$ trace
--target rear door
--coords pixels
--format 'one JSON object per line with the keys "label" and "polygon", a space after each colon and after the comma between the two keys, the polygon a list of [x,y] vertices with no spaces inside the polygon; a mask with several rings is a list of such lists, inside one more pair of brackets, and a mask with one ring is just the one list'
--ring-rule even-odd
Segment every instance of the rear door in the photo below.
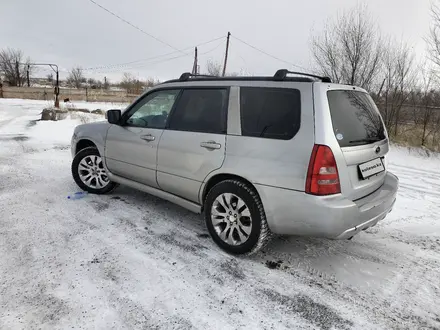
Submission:
{"label": "rear door", "polygon": [[344,162],[338,162],[338,169],[340,176],[342,189],[342,193],[354,200],[361,198],[373,192],[383,184],[386,173],[385,162],[385,156],[389,150],[389,146],[386,131],[381,117],[377,108],[369,94],[362,90],[356,90],[352,88],[349,90],[329,90],[326,92],[333,130],[334,135],[342,153]]}
{"label": "rear door", "polygon": [[221,167],[225,158],[226,138],[226,121],[229,89],[221,88],[192,88],[184,89],[172,113],[160,140],[158,152],[157,181],[160,187],[164,190],[197,203],[200,186],[209,173]]}
{"label": "rear door", "polygon": [[314,141],[312,91],[311,84],[286,82],[278,83],[271,82],[265,83],[258,82],[257,86],[247,83],[243,83],[239,90],[240,114],[239,121],[241,128],[240,135],[228,135],[228,143],[227,164],[237,174],[249,179],[252,183],[295,190],[304,191],[308,164]]}

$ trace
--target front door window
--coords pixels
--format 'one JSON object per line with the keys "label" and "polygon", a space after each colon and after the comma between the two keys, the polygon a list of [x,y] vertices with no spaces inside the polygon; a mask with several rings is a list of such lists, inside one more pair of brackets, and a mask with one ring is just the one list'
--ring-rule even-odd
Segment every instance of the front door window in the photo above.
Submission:
{"label": "front door window", "polygon": [[130,109],[127,115],[124,126],[162,129],[165,127],[168,116],[180,91],[181,90],[161,90],[147,95],[146,97],[134,105],[132,109]]}

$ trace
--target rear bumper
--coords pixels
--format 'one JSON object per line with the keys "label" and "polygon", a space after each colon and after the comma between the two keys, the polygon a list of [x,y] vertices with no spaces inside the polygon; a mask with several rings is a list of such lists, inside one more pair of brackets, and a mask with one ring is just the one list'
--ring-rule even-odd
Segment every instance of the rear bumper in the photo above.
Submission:
{"label": "rear bumper", "polygon": [[344,239],[352,237],[361,231],[376,224],[390,212],[395,202],[398,186],[398,178],[388,171],[383,185],[375,192],[361,199],[354,201],[346,199],[341,195],[325,196],[314,196],[301,192],[260,185],[256,185],[264,206],[270,229],[275,233],[279,234],[322,237],[337,239]]}
{"label": "rear bumper", "polygon": [[357,225],[353,227],[346,230],[338,236],[337,235],[336,239],[348,239],[359,233],[359,232],[368,228],[374,226],[380,221],[384,219],[389,212],[391,212],[393,206],[395,201],[395,198],[391,206],[388,210],[369,220],[363,223]]}

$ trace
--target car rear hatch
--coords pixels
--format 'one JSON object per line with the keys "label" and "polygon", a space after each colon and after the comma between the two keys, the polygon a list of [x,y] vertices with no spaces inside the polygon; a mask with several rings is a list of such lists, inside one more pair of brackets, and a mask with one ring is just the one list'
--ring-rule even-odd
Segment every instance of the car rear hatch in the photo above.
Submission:
{"label": "car rear hatch", "polygon": [[327,97],[334,134],[342,154],[337,164],[340,177],[342,194],[354,201],[374,192],[383,185],[386,174],[385,156],[389,149],[387,134],[382,119],[376,106],[370,95],[362,90],[353,88],[351,89],[331,89],[327,91]]}

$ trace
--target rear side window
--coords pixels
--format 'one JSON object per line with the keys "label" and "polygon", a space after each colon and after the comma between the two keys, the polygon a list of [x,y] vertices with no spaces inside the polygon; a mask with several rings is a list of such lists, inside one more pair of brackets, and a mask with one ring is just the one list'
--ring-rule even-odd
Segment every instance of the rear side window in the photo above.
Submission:
{"label": "rear side window", "polygon": [[385,130],[379,113],[374,103],[369,94],[360,91],[342,90],[336,90],[332,91],[328,91],[327,94],[331,115],[332,122],[335,135],[341,147],[361,145],[372,143],[385,139]]}
{"label": "rear side window", "polygon": [[300,126],[301,108],[300,91],[296,89],[274,88],[242,87],[240,91],[241,125],[242,136],[259,137],[273,139],[290,140],[298,131]]}
{"label": "rear side window", "polygon": [[174,130],[198,132],[221,134],[226,134],[226,113],[228,98],[228,89],[188,89],[183,91],[174,111],[171,116],[168,128]]}

